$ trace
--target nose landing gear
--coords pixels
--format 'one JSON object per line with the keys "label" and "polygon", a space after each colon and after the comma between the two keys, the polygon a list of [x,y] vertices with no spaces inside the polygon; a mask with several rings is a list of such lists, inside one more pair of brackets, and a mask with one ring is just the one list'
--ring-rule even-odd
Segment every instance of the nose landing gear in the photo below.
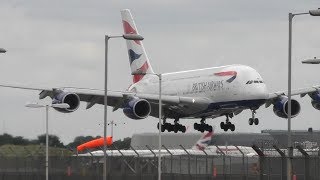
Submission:
{"label": "nose landing gear", "polygon": [[251,110],[252,112],[252,118],[249,118],[249,122],[248,120],[249,125],[254,125],[252,124],[258,125],[259,123],[259,119],[257,118],[255,118],[256,111],[255,110]]}

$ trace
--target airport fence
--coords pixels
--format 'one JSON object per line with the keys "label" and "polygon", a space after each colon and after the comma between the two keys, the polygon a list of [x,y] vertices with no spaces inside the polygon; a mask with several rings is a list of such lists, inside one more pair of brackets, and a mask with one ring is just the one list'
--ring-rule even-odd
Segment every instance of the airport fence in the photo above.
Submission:
{"label": "airport fence", "polygon": [[[202,154],[193,154],[189,150],[185,153],[175,154],[168,150],[168,154],[162,157],[161,167],[163,180],[236,180],[249,180],[253,179],[268,180],[282,180],[286,179],[287,159],[286,152],[275,147],[272,149],[261,149],[253,145],[256,154],[246,154],[239,149],[239,153],[231,154],[227,154],[223,151],[214,155],[205,150]],[[69,156],[64,155],[56,156],[50,156],[49,161],[49,178],[63,180],[102,180],[103,160],[102,156],[95,156],[90,152],[84,156],[79,155]],[[107,156],[107,180],[155,180],[158,176],[158,162],[157,151],[150,150],[152,155],[147,155],[139,154],[127,156],[128,155]],[[23,157],[18,155],[12,156],[7,156],[0,152],[0,180],[41,180],[45,179],[45,157],[43,152],[37,154],[33,153]],[[320,175],[320,155],[318,149],[308,152],[298,146],[296,147],[293,158],[292,156],[294,177],[299,180],[301,179],[308,180],[319,179]]]}

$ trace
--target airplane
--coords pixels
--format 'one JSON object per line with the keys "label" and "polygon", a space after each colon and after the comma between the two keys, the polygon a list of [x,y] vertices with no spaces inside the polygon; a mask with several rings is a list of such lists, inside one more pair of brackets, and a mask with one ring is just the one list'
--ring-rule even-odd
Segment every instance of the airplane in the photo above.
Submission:
{"label": "airplane", "polygon": [[[214,136],[213,130],[212,132],[204,133],[196,143],[190,148],[184,149],[186,150],[180,149],[161,149],[160,152],[161,156],[182,155],[189,155],[187,154],[196,155],[219,155],[238,156],[236,157],[245,155],[246,157],[250,157],[257,156],[257,153],[251,147],[241,146],[232,146],[228,145],[224,146],[220,146],[210,145],[211,140]],[[129,156],[150,157],[159,156],[158,149],[141,149],[135,150],[129,149],[131,150],[107,150],[106,153],[109,156]],[[81,148],[77,148],[77,156],[104,156],[104,151],[100,150],[89,152],[87,152],[90,149]],[[83,145],[90,142],[85,143],[78,146],[79,147],[83,147]],[[81,153],[82,152],[86,152],[88,153]]]}
{"label": "airplane", "polygon": [[[204,133],[191,148],[186,149],[186,151],[182,149],[167,149],[169,150],[161,149],[159,153],[163,156],[176,155],[186,155],[188,151],[188,153],[193,154],[204,155],[204,150],[208,147],[213,135],[213,130],[212,132]],[[146,149],[142,149],[134,150],[130,149],[132,150],[107,150],[106,152],[108,156],[138,156],[149,157],[158,156],[158,150],[156,149],[150,150]],[[98,151],[93,151],[89,153],[77,154],[79,155],[77,156],[103,156],[104,154],[102,150],[96,150]],[[79,148],[77,148],[78,152],[78,153],[82,151],[82,152],[86,150],[88,151],[88,149],[82,149],[79,152]],[[83,147],[82,146],[84,145],[82,144],[77,147]]]}
{"label": "airplane", "polygon": [[[161,74],[162,78],[162,95],[163,111],[162,116],[161,131],[186,132],[186,127],[180,123],[180,119],[200,119],[200,123],[194,123],[194,129],[202,132],[207,131],[212,132],[212,126],[206,123],[206,119],[226,116],[226,121],[220,123],[220,128],[226,131],[230,130],[235,131],[235,125],[231,123],[230,119],[245,110],[250,110],[252,114],[248,121],[249,125],[259,125],[259,120],[255,115],[257,110],[263,105],[267,107],[273,105],[273,110],[276,115],[282,118],[288,118],[288,99],[286,91],[282,91],[269,93],[261,75],[254,68],[244,65],[237,64],[218,67],[214,67]],[[135,120],[144,119],[149,116],[156,117],[160,116],[158,111],[159,105],[158,78],[153,70],[150,62],[142,42],[138,40],[126,40],[130,66],[133,79],[133,83],[126,91],[107,91],[108,106],[112,106],[114,111],[118,109],[123,109],[123,113],[128,117]],[[39,98],[51,97],[53,104],[60,103],[67,103],[71,107],[64,109],[55,109],[64,113],[70,113],[77,110],[81,101],[87,102],[87,110],[97,104],[104,105],[104,90],[77,88],[41,88],[2,84],[0,86],[5,87],[16,88],[41,91]],[[314,86],[292,91],[292,95],[299,95],[303,97],[308,94],[311,98],[311,104],[315,109],[320,110],[320,86]],[[135,23],[129,9],[121,10],[122,21],[125,34],[139,34]],[[301,108],[298,100],[292,99],[291,104],[292,119],[299,114]],[[166,122],[169,119],[174,119],[173,123]]]}

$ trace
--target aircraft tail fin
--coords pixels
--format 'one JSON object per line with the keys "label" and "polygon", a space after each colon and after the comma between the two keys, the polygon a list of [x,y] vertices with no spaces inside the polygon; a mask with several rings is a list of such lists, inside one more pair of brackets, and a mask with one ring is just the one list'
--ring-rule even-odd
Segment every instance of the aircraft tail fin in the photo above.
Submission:
{"label": "aircraft tail fin", "polygon": [[204,133],[201,137],[192,148],[193,149],[199,150],[203,150],[207,148],[205,147],[208,147],[211,141],[213,134],[213,130],[212,132]]}
{"label": "aircraft tail fin", "polygon": [[[131,69],[131,73],[135,72],[148,73],[152,74],[154,73],[146,53],[143,45],[142,41],[136,40],[126,40],[129,58],[129,61]],[[132,16],[130,12],[130,10],[126,9],[122,10],[121,11],[122,20],[124,32],[126,34],[139,34],[136,26]],[[133,82],[135,83],[140,81],[146,75],[133,75]]]}

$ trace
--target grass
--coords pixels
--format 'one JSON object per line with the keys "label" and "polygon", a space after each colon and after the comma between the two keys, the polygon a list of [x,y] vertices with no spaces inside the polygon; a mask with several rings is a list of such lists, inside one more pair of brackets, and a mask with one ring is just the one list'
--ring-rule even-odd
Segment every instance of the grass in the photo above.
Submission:
{"label": "grass", "polygon": [[[45,156],[45,146],[41,145],[4,145],[0,146],[0,158],[1,156],[10,157],[19,157],[38,156]],[[49,147],[49,156],[69,156],[73,155],[73,153],[67,149],[63,148]]]}

